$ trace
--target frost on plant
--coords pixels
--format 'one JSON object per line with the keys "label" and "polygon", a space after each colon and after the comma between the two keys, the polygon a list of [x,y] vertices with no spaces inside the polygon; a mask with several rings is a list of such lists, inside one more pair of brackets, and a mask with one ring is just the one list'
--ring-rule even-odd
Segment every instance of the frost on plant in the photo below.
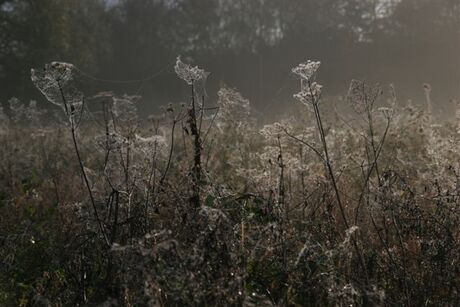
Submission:
{"label": "frost on plant", "polygon": [[303,104],[308,105],[314,105],[318,103],[320,99],[322,90],[322,86],[315,81],[317,72],[322,62],[316,61],[310,61],[310,60],[305,63],[302,63],[292,69],[292,71],[295,75],[299,76],[301,83],[301,90],[298,94],[294,94],[294,98]]}
{"label": "frost on plant", "polygon": [[194,67],[188,64],[183,63],[180,58],[181,57],[177,57],[176,63],[174,68],[176,73],[179,78],[185,81],[188,85],[192,85],[196,82],[202,81],[206,81],[205,80],[209,74],[202,69],[198,68],[198,66],[194,66]]}
{"label": "frost on plant", "polygon": [[322,85],[321,85],[316,82],[314,82],[306,86],[303,86],[303,88],[299,93],[295,94],[294,95],[294,99],[295,98],[300,102],[303,104],[308,105],[314,104],[318,102],[322,92]]}
{"label": "frost on plant", "polygon": [[68,117],[72,116],[81,108],[83,101],[83,95],[75,86],[73,82],[73,73],[74,67],[72,64],[60,62],[52,62],[51,64],[47,64],[43,69],[31,69],[31,77],[32,81],[39,91],[46,97],[48,101],[62,108]]}
{"label": "frost on plant", "polygon": [[384,118],[387,118],[385,119],[389,120],[393,117],[394,113],[394,109],[393,108],[385,107],[380,107],[378,110],[380,111]]}
{"label": "frost on plant", "polygon": [[311,82],[315,81],[316,74],[321,64],[321,62],[317,61],[312,61],[308,60],[306,63],[302,63],[300,64],[296,67],[292,69],[293,73],[299,76],[302,81]]}
{"label": "frost on plant", "polygon": [[283,136],[285,135],[285,130],[289,130],[289,127],[284,127],[286,126],[282,124],[277,122],[272,124],[266,125],[261,129],[259,133],[270,143],[277,144],[277,140]]}
{"label": "frost on plant", "polygon": [[137,135],[136,136],[136,146],[141,152],[149,157],[157,153],[158,153],[162,156],[166,154],[167,146],[167,144],[166,140],[163,136],[159,135],[155,135],[148,137],[144,137]]}
{"label": "frost on plant", "polygon": [[249,100],[243,97],[240,93],[235,90],[230,88],[224,87],[219,90],[218,95],[218,99],[217,104],[219,108],[216,118],[219,128],[226,126],[232,125],[240,127],[248,124],[249,119],[250,115],[250,105]]}
{"label": "frost on plant", "polygon": [[137,96],[131,96],[125,95],[121,97],[113,96],[113,115],[117,120],[125,123],[135,121],[137,118],[137,111],[136,102],[141,97]]}
{"label": "frost on plant", "polygon": [[106,135],[100,135],[95,138],[95,142],[104,152],[109,151],[116,150],[120,150],[127,147],[128,146],[128,142],[126,138],[119,134],[114,132],[110,132]]}
{"label": "frost on plant", "polygon": [[[438,126],[431,120],[435,116],[410,105],[403,109],[398,108],[393,86],[387,104],[378,104],[382,88],[355,80],[350,85],[347,99],[354,112],[333,113],[319,106],[323,88],[315,78],[321,63],[309,61],[291,69],[301,84],[295,98],[308,109],[294,107],[296,113],[267,122],[257,122],[248,99],[234,89],[221,87],[217,100],[206,101],[199,91],[207,75],[202,69],[185,64],[178,57],[175,69],[178,76],[188,84],[194,93],[191,103],[177,107],[171,103],[162,109],[163,115],[138,116],[138,96],[118,95],[104,91],[91,98],[87,122],[73,116],[80,107],[84,96],[74,88],[73,65],[53,62],[42,70],[32,70],[32,80],[49,101],[63,109],[70,120],[71,134],[63,133],[62,122],[40,121],[50,114],[37,108],[36,103],[11,99],[3,112],[0,106],[0,174],[4,174],[0,186],[0,208],[9,225],[1,236],[0,258],[7,259],[8,266],[0,266],[0,276],[14,276],[24,266],[15,260],[18,253],[34,259],[38,252],[51,258],[52,266],[31,276],[27,289],[20,286],[16,297],[30,297],[24,304],[32,304],[38,295],[65,305],[89,305],[106,300],[103,305],[176,306],[200,305],[213,306],[382,306],[410,302],[414,305],[456,305],[458,293],[446,294],[446,284],[453,290],[459,282],[458,274],[460,245],[456,236],[460,219],[458,200],[460,181],[460,133],[460,106],[456,105],[457,117]],[[22,282],[15,277],[13,287]],[[414,265],[411,256],[423,266]]]}

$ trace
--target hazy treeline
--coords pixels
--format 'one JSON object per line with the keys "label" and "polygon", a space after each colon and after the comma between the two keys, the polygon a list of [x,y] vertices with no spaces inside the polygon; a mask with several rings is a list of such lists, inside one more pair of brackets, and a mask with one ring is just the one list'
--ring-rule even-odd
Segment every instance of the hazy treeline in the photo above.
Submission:
{"label": "hazy treeline", "polygon": [[422,94],[421,84],[427,82],[433,86],[434,96],[443,101],[457,97],[460,80],[459,46],[460,2],[456,0],[255,0],[116,0],[0,0],[0,99],[4,102],[11,97],[29,98],[38,96],[29,82],[29,69],[50,61],[59,60],[73,63],[84,72],[105,79],[141,79],[157,72],[163,72],[157,77],[144,82],[108,85],[94,80],[85,85],[91,91],[110,88],[121,92],[140,93],[156,105],[184,96],[170,69],[177,53],[215,72],[208,87],[211,94],[221,82],[240,89],[260,110],[292,98],[292,76],[288,68],[308,58],[324,61],[322,78],[329,89],[329,94],[344,94],[343,83],[352,78],[363,78],[384,83],[394,82],[402,99],[417,98],[417,94]]}

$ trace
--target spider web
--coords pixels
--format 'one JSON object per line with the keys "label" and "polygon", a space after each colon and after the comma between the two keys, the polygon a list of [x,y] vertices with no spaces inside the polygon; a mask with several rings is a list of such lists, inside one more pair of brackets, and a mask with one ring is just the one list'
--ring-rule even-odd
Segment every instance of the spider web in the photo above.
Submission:
{"label": "spider web", "polygon": [[46,98],[50,102],[57,106],[61,107],[65,111],[68,116],[71,116],[74,112],[82,107],[83,99],[83,94],[75,86],[73,80],[73,65],[71,64],[59,62],[53,62],[53,63],[46,65],[44,69],[31,69],[31,79],[34,84]]}

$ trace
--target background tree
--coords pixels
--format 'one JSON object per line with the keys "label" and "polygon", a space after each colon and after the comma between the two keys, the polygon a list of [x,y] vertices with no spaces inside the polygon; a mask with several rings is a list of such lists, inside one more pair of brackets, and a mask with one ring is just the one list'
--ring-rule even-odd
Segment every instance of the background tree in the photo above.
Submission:
{"label": "background tree", "polygon": [[2,85],[1,98],[6,99],[12,96],[30,96],[32,89],[29,81],[30,68],[38,64],[58,60],[72,62],[86,70],[94,73],[98,72],[100,60],[107,57],[109,51],[107,37],[111,30],[106,17],[105,3],[101,1],[83,0],[71,0],[67,1],[53,0],[34,1],[30,0],[3,0],[0,7],[0,76]]}
{"label": "background tree", "polygon": [[184,94],[169,68],[177,55],[207,67],[213,74],[209,81],[209,93],[214,93],[222,82],[239,89],[262,111],[281,108],[280,102],[292,101],[290,84],[291,73],[287,68],[307,58],[323,60],[322,79],[332,95],[344,93],[346,81],[353,78],[397,84],[401,99],[423,99],[422,83],[431,83],[437,101],[446,101],[459,95],[460,73],[459,4],[458,0],[292,0],[288,1],[270,0],[245,1],[241,0],[130,0],[108,1],[45,0],[40,2],[29,0],[1,0],[0,5],[0,81],[2,85],[0,99],[5,102],[10,96],[36,97],[27,76],[29,68],[57,59],[72,62],[79,68],[97,79],[128,80],[148,79],[137,82],[103,82],[94,78],[82,78],[92,90],[110,89],[120,93],[139,93],[145,97],[141,108],[153,108],[171,100],[180,100]]}

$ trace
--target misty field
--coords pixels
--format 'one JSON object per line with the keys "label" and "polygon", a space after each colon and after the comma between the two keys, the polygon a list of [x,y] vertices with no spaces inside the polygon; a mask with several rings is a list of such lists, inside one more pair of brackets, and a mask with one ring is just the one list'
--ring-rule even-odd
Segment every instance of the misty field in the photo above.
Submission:
{"label": "misty field", "polygon": [[415,106],[399,100],[395,88],[353,80],[343,98],[332,101],[322,97],[326,91],[317,75],[321,63],[308,61],[292,69],[292,81],[299,84],[295,105],[274,124],[259,124],[249,102],[236,89],[221,87],[217,101],[210,101],[204,89],[207,72],[184,63],[178,57],[174,70],[190,93],[183,103],[163,106],[161,114],[140,116],[136,108],[137,96],[118,96],[107,91],[88,98],[78,88],[73,64],[55,62],[32,71],[31,81],[49,103],[48,108],[38,108],[36,103],[25,103],[13,98],[0,114],[0,306],[72,306],[77,305],[132,306],[455,306],[460,300],[460,112],[443,121],[433,115],[430,85],[424,86],[426,100]]}

